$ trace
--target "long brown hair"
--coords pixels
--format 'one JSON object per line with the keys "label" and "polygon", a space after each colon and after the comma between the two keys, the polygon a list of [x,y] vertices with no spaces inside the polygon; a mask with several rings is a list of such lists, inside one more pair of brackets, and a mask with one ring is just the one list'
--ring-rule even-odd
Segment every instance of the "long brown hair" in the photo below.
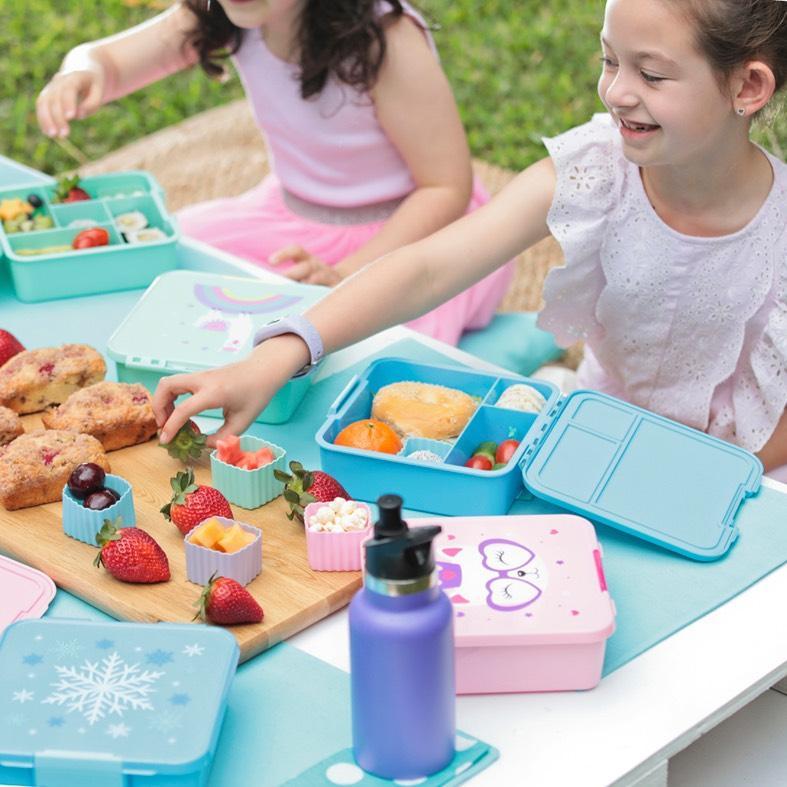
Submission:
{"label": "long brown hair", "polygon": [[[384,28],[377,10],[378,0],[307,0],[302,14],[297,38],[300,55],[300,92],[304,99],[319,94],[331,75],[359,91],[369,91],[373,86],[384,59],[386,48]],[[210,76],[222,76],[225,70],[221,61],[239,50],[243,31],[232,23],[218,2],[213,2],[209,7],[205,0],[183,0],[195,17],[197,25],[187,37],[187,42],[198,52],[200,65]],[[386,0],[392,15],[401,16],[404,10],[400,0]]]}

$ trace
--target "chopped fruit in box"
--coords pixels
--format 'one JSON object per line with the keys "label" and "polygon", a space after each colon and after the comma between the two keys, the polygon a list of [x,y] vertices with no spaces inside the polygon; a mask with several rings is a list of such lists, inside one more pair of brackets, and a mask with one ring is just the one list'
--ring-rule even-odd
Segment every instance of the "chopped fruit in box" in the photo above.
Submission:
{"label": "chopped fruit in box", "polygon": [[188,463],[199,459],[205,447],[207,437],[202,434],[200,429],[192,420],[188,420],[178,431],[170,442],[162,445],[172,457],[178,459],[184,463]]}
{"label": "chopped fruit in box", "polygon": [[495,462],[498,464],[507,464],[516,452],[520,444],[517,440],[510,438],[500,443],[495,452]]}
{"label": "chopped fruit in box", "polygon": [[121,581],[133,583],[155,583],[170,580],[170,571],[167,556],[157,542],[147,532],[135,527],[122,527],[122,518],[118,517],[115,521],[105,519],[102,529],[96,537],[100,550],[94,562],[97,567],[103,565],[110,574]]}
{"label": "chopped fruit in box", "polygon": [[228,502],[221,492],[210,486],[196,484],[193,471],[189,469],[178,473],[169,480],[174,493],[171,501],[160,509],[166,519],[173,522],[184,535],[191,531],[195,527],[209,517],[218,516],[233,519],[233,514]]}
{"label": "chopped fruit in box", "polygon": [[303,522],[303,515],[305,506],[312,502],[330,502],[338,497],[349,498],[349,494],[338,481],[328,474],[322,471],[306,471],[300,463],[292,460],[289,464],[291,475],[274,468],[274,477],[285,484],[283,495],[290,507],[288,518]]}
{"label": "chopped fruit in box", "polygon": [[215,549],[219,540],[225,536],[226,529],[214,516],[206,520],[195,529],[190,538],[190,543],[210,549]]}
{"label": "chopped fruit in box", "polygon": [[0,368],[14,356],[25,350],[24,346],[9,332],[0,328]]}
{"label": "chopped fruit in box", "polygon": [[255,540],[255,536],[251,533],[243,529],[239,524],[236,523],[226,530],[222,538],[216,543],[216,549],[226,553],[233,553],[238,551],[251,543]]}
{"label": "chopped fruit in box", "polygon": [[72,247],[77,250],[90,248],[104,246],[109,244],[109,234],[106,229],[99,227],[92,227],[92,228],[81,230],[74,238],[72,242]]}
{"label": "chopped fruit in box", "polygon": [[20,198],[13,198],[11,199],[3,199],[0,203],[0,218],[4,221],[14,221],[21,217],[27,218],[34,210],[34,206],[27,201]]}
{"label": "chopped fruit in box", "polygon": [[382,421],[375,419],[362,419],[349,424],[341,430],[334,440],[334,444],[347,447],[393,454],[399,453],[403,447],[400,437],[392,427]]}
{"label": "chopped fruit in box", "polygon": [[263,619],[264,613],[261,607],[246,589],[235,580],[224,577],[217,577],[213,575],[197,603],[198,611],[194,619],[200,617],[206,621],[220,625],[230,625],[244,623],[260,623]]}
{"label": "chopped fruit in box", "polygon": [[88,193],[78,185],[80,181],[78,174],[73,176],[62,176],[58,179],[54,197],[55,202],[65,203],[88,200],[92,199]]}

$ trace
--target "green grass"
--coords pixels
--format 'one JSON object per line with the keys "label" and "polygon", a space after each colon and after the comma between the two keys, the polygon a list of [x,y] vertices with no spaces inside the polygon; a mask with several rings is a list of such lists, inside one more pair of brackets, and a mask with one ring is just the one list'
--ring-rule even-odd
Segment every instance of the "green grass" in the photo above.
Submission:
{"label": "green grass", "polygon": [[[594,90],[598,71],[598,32],[604,0],[563,0],[547,3],[537,0],[422,0],[420,6],[440,28],[435,34],[446,71],[452,81],[474,155],[505,167],[520,169],[543,155],[540,136],[553,134],[584,121],[601,107]],[[0,1],[0,152],[51,174],[76,166],[74,158],[39,131],[35,118],[35,96],[58,67],[66,50],[78,43],[110,34],[149,18],[162,4],[162,0],[28,0],[22,2]],[[75,125],[69,140],[91,160],[122,145],[204,110],[243,96],[237,77],[222,85],[211,80],[196,69],[151,86],[102,109],[96,116]],[[787,112],[783,112],[770,127],[757,132],[757,139],[780,154],[787,154]]]}

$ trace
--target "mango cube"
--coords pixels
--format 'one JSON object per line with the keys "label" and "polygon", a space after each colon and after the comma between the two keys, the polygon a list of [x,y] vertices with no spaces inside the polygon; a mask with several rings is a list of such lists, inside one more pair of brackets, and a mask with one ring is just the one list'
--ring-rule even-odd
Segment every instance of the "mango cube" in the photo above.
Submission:
{"label": "mango cube", "polygon": [[232,553],[238,551],[255,540],[255,536],[251,533],[247,532],[236,523],[225,531],[223,536],[216,545],[215,548],[226,553]]}
{"label": "mango cube", "polygon": [[191,535],[190,539],[192,543],[210,549],[216,549],[219,541],[224,538],[228,531],[214,516],[206,520],[195,529]]}

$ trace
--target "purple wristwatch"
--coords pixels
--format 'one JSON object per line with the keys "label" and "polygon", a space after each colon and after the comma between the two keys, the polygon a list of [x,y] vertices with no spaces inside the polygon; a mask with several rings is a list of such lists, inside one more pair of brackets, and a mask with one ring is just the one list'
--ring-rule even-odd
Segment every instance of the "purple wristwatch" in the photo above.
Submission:
{"label": "purple wristwatch", "polygon": [[310,354],[310,361],[292,377],[298,377],[305,374],[318,364],[324,354],[323,342],[318,331],[311,321],[302,315],[292,314],[274,320],[267,324],[260,327],[256,332],[252,344],[256,346],[266,339],[289,333],[299,336],[306,344]]}

